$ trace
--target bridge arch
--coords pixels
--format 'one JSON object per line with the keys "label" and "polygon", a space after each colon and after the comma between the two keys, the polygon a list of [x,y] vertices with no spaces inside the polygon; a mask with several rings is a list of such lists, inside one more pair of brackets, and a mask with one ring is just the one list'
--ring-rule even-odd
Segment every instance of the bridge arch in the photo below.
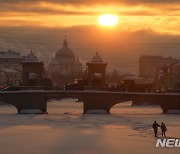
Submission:
{"label": "bridge arch", "polygon": [[126,115],[131,114],[129,115],[134,114],[161,114],[162,112],[162,108],[158,105],[147,105],[149,106],[145,105],[136,105],[132,106],[132,101],[127,101],[125,102],[120,102],[115,104],[110,108],[109,113],[114,114],[119,114]]}
{"label": "bridge arch", "polygon": [[85,113],[89,110],[104,110],[110,113],[111,108],[115,105],[121,103],[129,101],[137,101],[142,102],[146,100],[148,100],[148,103],[154,104],[160,106],[163,112],[163,113],[167,113],[168,110],[173,109],[180,109],[179,99],[179,95],[177,96],[170,95],[164,94],[158,94],[150,93],[152,94],[136,93],[106,93],[100,92],[102,93],[92,93],[84,94],[82,100],[83,98],[84,106],[84,113]]}
{"label": "bridge arch", "polygon": [[3,103],[1,100],[0,105],[0,114],[16,114],[18,111],[17,107],[12,104],[8,103],[3,101]]}

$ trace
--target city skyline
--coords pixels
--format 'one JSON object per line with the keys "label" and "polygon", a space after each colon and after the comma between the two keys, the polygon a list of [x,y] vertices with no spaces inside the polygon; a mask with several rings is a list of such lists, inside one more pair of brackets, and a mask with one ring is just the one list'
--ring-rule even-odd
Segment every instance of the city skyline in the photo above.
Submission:
{"label": "city skyline", "polygon": [[[124,72],[132,72],[137,74],[138,62],[138,58],[142,55],[160,55],[168,57],[171,56],[174,58],[180,58],[179,52],[180,47],[179,14],[180,2],[176,0],[171,0],[163,1],[159,0],[155,1],[144,0],[132,1],[133,0],[123,1],[110,0],[104,1],[75,1],[71,0],[67,1],[53,0],[54,1],[44,0],[31,1],[23,0],[7,0],[9,1],[0,0],[1,7],[0,24],[0,51],[5,50],[6,51],[10,49],[18,51],[23,55],[27,54],[29,50],[33,49],[37,56],[48,63],[59,49],[63,41],[65,35],[66,35],[71,47],[84,64],[87,61],[98,51],[105,60],[109,62],[109,67]],[[102,26],[98,24],[98,17],[107,13],[115,14],[118,17],[119,21],[117,25],[113,27]]]}

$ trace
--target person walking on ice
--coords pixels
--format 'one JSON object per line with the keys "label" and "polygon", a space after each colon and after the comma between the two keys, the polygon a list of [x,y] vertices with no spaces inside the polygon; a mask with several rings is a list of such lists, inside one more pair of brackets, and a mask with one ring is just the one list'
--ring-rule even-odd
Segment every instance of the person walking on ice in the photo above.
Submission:
{"label": "person walking on ice", "polygon": [[152,126],[153,130],[154,128],[154,134],[156,138],[157,136],[158,131],[158,127],[160,127],[160,126],[155,120]]}
{"label": "person walking on ice", "polygon": [[166,134],[165,134],[167,130],[167,129],[164,123],[162,122],[161,126],[159,127],[161,127],[162,137],[166,137]]}

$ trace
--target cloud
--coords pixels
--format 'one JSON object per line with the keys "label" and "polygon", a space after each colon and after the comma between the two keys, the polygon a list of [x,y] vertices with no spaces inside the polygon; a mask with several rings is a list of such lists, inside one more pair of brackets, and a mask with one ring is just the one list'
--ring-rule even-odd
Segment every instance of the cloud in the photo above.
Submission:
{"label": "cloud", "polygon": [[72,27],[80,25],[82,26],[87,25],[94,25],[98,26],[97,21],[98,16],[104,13],[113,13],[119,16],[119,25],[116,26],[116,29],[120,29],[122,31],[138,31],[144,29],[149,29],[156,32],[161,33],[168,33],[172,35],[180,35],[180,28],[179,30],[180,23],[180,0],[103,0],[51,0],[5,0],[0,0],[0,27],[37,27],[35,28],[44,27],[50,27],[54,28],[59,27],[59,28],[66,27]]}
{"label": "cloud", "polygon": [[[121,0],[77,0],[24,0],[0,0],[0,3],[1,7],[0,12],[14,12],[29,13],[44,14],[48,14],[55,15],[53,14],[66,15],[92,15],[96,15],[103,12],[114,12],[120,15],[135,15],[148,16],[152,15],[175,16],[179,16],[180,12],[180,1],[178,0],[125,0],[127,1]],[[152,6],[148,5],[153,5],[153,8]],[[16,4],[19,3],[18,5]]]}
{"label": "cloud", "polygon": [[99,1],[95,0],[0,0],[0,2],[11,3],[27,3],[44,2],[51,2],[65,4],[74,4],[72,5],[76,4],[80,5],[93,4],[111,4],[113,3],[118,4],[116,3],[123,4],[131,5],[152,4],[165,4],[180,3],[180,1],[178,0],[97,0]]}

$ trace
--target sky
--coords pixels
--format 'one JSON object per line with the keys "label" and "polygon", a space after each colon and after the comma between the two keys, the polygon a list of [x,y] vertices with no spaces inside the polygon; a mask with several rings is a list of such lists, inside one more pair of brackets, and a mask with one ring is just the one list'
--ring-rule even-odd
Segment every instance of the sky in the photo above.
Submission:
{"label": "sky", "polygon": [[[7,50],[11,48],[14,50],[19,51],[23,54],[27,54],[32,48],[38,56],[46,61],[50,60],[61,46],[65,34],[71,47],[84,63],[90,59],[97,51],[101,54],[104,60],[109,62],[109,67],[117,70],[138,73],[138,56],[147,54],[150,55],[154,54],[156,55],[171,56],[176,58],[180,58],[180,0],[97,0],[17,0],[0,0],[0,50]],[[119,19],[118,25],[109,28],[98,25],[98,17],[107,13],[117,15]]]}

